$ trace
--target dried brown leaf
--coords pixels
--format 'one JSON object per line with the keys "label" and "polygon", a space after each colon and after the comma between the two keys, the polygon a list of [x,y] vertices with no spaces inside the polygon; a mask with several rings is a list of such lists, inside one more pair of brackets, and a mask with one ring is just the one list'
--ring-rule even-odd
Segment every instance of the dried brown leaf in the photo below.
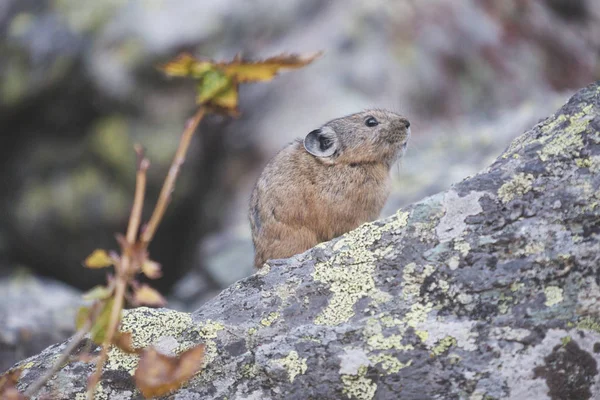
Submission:
{"label": "dried brown leaf", "polygon": [[161,354],[151,346],[143,351],[137,368],[134,377],[137,387],[145,398],[149,398],[164,395],[178,388],[185,383],[199,371],[203,367],[205,345],[203,343],[184,352],[177,357],[171,357]]}
{"label": "dried brown leaf", "polygon": [[26,397],[17,390],[16,386],[23,370],[19,369],[15,369],[8,372],[0,376],[0,399],[5,400],[26,400]]}
{"label": "dried brown leaf", "polygon": [[281,69],[295,69],[303,67],[311,63],[323,53],[320,53],[304,56],[292,54],[290,55],[282,55],[252,62],[243,60],[238,57],[230,63],[217,64],[218,67],[222,69],[227,76],[234,77],[238,83],[265,81],[272,80],[278,73]]}
{"label": "dried brown leaf", "polygon": [[151,260],[146,260],[142,265],[141,269],[145,276],[149,278],[150,279],[157,279],[161,277],[162,275],[161,265],[158,263]]}
{"label": "dried brown leaf", "polygon": [[132,354],[138,353],[142,350],[137,349],[133,346],[132,333],[130,332],[117,332],[114,339],[113,344],[124,352]]}
{"label": "dried brown leaf", "polygon": [[157,306],[157,307],[164,306],[166,302],[165,298],[157,291],[146,284],[143,284],[138,287],[134,289],[133,297],[133,301],[136,305],[140,305]]}

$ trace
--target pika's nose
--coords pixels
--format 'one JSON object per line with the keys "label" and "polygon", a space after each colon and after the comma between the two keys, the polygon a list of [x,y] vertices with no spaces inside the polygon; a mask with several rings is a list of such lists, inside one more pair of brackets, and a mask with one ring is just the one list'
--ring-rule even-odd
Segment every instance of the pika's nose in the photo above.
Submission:
{"label": "pika's nose", "polygon": [[406,129],[410,128],[410,121],[406,120],[408,119],[403,119],[402,121],[404,124],[406,128]]}

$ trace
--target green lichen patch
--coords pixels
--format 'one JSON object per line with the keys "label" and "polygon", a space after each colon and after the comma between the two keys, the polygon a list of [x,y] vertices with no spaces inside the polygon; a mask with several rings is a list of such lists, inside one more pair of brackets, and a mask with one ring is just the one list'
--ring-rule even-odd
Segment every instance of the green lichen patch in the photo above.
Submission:
{"label": "green lichen patch", "polygon": [[533,175],[529,174],[519,173],[510,180],[502,185],[498,190],[498,196],[503,203],[507,203],[513,199],[518,196],[522,196],[531,190],[534,179]]}
{"label": "green lichen patch", "polygon": [[576,325],[578,329],[584,330],[588,330],[600,333],[600,321],[588,316],[580,320]]}
{"label": "green lichen patch", "polygon": [[[592,110],[593,106],[587,105],[581,109],[581,111],[574,114],[568,118],[569,124],[564,128],[562,133],[554,135],[550,140],[549,137],[540,139],[543,146],[542,150],[538,152],[539,158],[544,162],[554,156],[565,155],[578,156],[584,145],[582,135],[588,127],[590,122],[593,118]],[[567,120],[565,116],[563,120]]]}
{"label": "green lichen patch", "polygon": [[563,289],[556,286],[549,286],[545,288],[544,289],[544,293],[546,297],[546,300],[544,304],[548,307],[550,307],[559,303],[563,301]]}
{"label": "green lichen patch", "polygon": [[[172,352],[178,354],[198,344],[191,340],[178,341],[174,338],[182,337],[185,331],[197,333],[205,345],[205,364],[210,363],[217,355],[215,339],[218,332],[224,328],[222,324],[208,320],[198,325],[194,325],[190,314],[166,309],[159,310],[141,307],[133,310],[124,310],[120,330],[124,332],[132,332],[132,346],[139,349],[158,344],[162,339],[170,338]],[[113,346],[109,351],[106,367],[109,370],[125,370],[131,374],[135,372],[139,359],[138,355],[125,353]]]}
{"label": "green lichen patch", "polygon": [[292,383],[297,375],[303,374],[307,371],[307,367],[306,358],[300,358],[297,351],[293,350],[284,358],[273,361],[281,366],[286,369],[289,377],[290,383]]}
{"label": "green lichen patch", "polygon": [[409,366],[412,364],[412,359],[405,363],[402,362],[395,357],[391,355],[387,354],[379,354],[375,355],[369,356],[369,361],[374,365],[381,364],[381,368],[388,374],[397,374],[400,370]]}
{"label": "green lichen patch", "polygon": [[[184,331],[194,327],[190,314],[169,310],[159,310],[143,307],[132,310],[124,310],[120,330],[123,332],[131,332],[133,347],[139,349],[144,348],[153,344],[163,337],[177,337]],[[109,351],[106,368],[110,370],[125,370],[132,374],[134,373],[140,358],[135,354],[125,353],[113,346]],[[183,350],[180,346],[177,350],[181,351]]]}
{"label": "green lichen patch", "polygon": [[372,400],[377,389],[377,384],[370,379],[366,377],[367,370],[367,366],[361,366],[356,375],[342,375],[341,378],[343,385],[343,393],[347,395],[351,399],[353,398],[359,400]]}
{"label": "green lichen patch", "polygon": [[316,264],[312,277],[316,281],[325,283],[333,294],[327,306],[315,319],[315,323],[319,325],[337,325],[347,321],[354,315],[354,306],[358,300],[364,297],[370,297],[380,303],[391,299],[376,288],[374,279],[372,275],[375,269],[375,262],[381,256],[381,252],[375,253],[370,249],[373,244],[381,239],[382,234],[392,229],[391,226],[397,225],[397,219],[393,218],[388,224],[382,226],[371,223],[365,224],[343,236],[334,246],[336,253],[332,258]]}
{"label": "green lichen patch", "polygon": [[414,263],[410,263],[404,267],[402,275],[403,279],[401,284],[403,297],[406,299],[410,298],[414,298],[419,295],[422,285],[427,277],[429,277],[435,270],[434,266],[428,265],[424,266],[421,271],[417,271],[417,265]]}
{"label": "green lichen patch", "polygon": [[279,312],[270,312],[267,316],[260,321],[261,325],[268,327],[272,325],[279,317],[280,316]]}
{"label": "green lichen patch", "polygon": [[447,351],[450,347],[456,346],[457,342],[455,338],[451,336],[447,336],[443,338],[432,348],[431,354],[432,358],[434,356],[438,356],[442,354]]}
{"label": "green lichen patch", "polygon": [[433,310],[433,303],[429,302],[425,304],[416,303],[411,306],[410,310],[406,313],[405,320],[407,325],[414,328],[420,323],[425,321],[430,312]]}
{"label": "green lichen patch", "polygon": [[456,240],[454,244],[454,249],[460,252],[463,257],[467,256],[471,248],[470,244],[462,240]]}

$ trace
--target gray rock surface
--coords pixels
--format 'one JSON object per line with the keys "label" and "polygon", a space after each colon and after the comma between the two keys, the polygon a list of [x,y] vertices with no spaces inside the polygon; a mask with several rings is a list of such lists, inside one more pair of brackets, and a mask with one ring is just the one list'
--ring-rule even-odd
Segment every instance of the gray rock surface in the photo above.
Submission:
{"label": "gray rock surface", "polygon": [[[443,192],[399,210],[392,217],[364,225],[341,237],[286,260],[271,260],[270,267],[233,285],[192,314],[166,310],[137,309],[126,314],[122,329],[132,331],[135,346],[170,342],[170,350],[178,351],[200,342],[207,345],[206,366],[188,385],[166,398],[179,399],[423,399],[592,399],[600,397],[600,277],[598,273],[600,208],[600,81],[579,91],[565,106],[512,142],[508,149],[488,168]],[[102,379],[98,399],[139,398],[131,378],[137,359],[114,349]],[[67,399],[82,393],[91,365],[77,362],[65,366],[40,394]],[[56,345],[17,365],[25,368],[19,385],[23,389],[48,367],[65,343]]]}
{"label": "gray rock surface", "polygon": [[0,373],[6,370],[19,360],[37,353],[50,345],[67,338],[74,333],[75,323],[75,312],[81,301],[80,293],[64,284],[47,278],[34,277],[31,272],[22,268],[14,270],[10,275],[0,277]]}

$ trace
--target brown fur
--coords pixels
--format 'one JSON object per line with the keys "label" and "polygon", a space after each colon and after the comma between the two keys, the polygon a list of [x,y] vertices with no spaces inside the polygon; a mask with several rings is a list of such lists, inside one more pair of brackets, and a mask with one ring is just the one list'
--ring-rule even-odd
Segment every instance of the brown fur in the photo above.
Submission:
{"label": "brown fur", "polygon": [[[285,258],[305,251],[319,243],[330,240],[351,230],[363,223],[377,218],[388,196],[390,183],[389,172],[391,165],[400,157],[408,139],[407,120],[396,114],[382,110],[369,110],[327,122],[321,129],[335,132],[337,139],[336,152],[328,157],[319,157],[308,152],[301,141],[296,141],[287,146],[268,163],[258,180],[251,196],[250,209],[250,219],[255,250],[255,266],[259,269],[267,259]],[[365,125],[365,120],[370,116],[375,117],[380,124],[372,128]]]}

